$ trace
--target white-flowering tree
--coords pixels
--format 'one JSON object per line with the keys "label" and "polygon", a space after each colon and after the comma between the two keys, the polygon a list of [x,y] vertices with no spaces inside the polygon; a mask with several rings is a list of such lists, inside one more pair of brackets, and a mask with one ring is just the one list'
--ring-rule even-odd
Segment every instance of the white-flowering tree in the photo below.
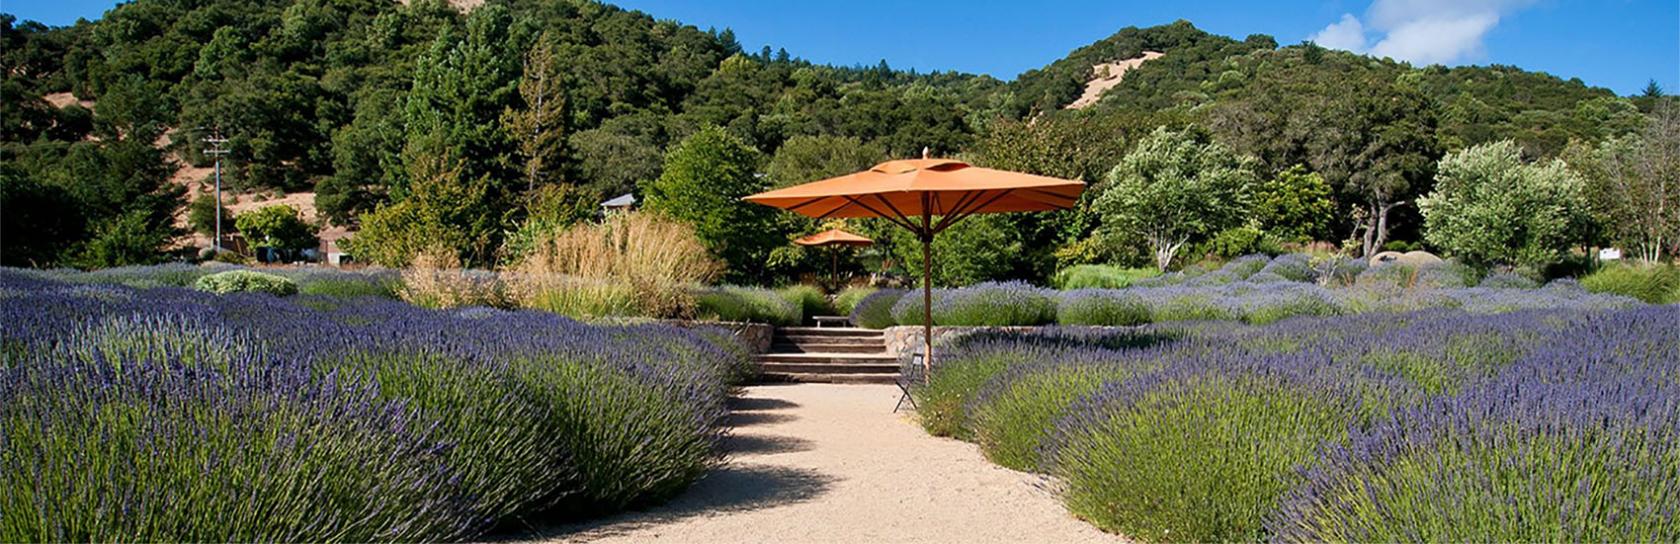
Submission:
{"label": "white-flowering tree", "polygon": [[1179,250],[1188,244],[1244,223],[1250,210],[1250,191],[1257,181],[1255,159],[1238,154],[1192,130],[1172,131],[1163,127],[1157,129],[1131,152],[1108,174],[1107,184],[1094,202],[1107,233],[1131,232],[1142,236],[1150,245],[1159,269],[1166,270]]}
{"label": "white-flowering tree", "polygon": [[1481,266],[1507,265],[1539,269],[1562,260],[1570,248],[1586,242],[1590,221],[1585,198],[1585,180],[1559,159],[1539,164],[1523,161],[1520,147],[1512,141],[1500,141],[1470,148],[1445,156],[1439,163],[1434,191],[1418,201],[1425,219],[1425,240],[1449,254]]}

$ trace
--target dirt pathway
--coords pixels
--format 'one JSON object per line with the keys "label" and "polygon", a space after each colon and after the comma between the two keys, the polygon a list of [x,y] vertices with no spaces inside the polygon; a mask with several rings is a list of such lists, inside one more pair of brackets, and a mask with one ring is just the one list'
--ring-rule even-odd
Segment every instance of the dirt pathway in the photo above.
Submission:
{"label": "dirt pathway", "polygon": [[658,508],[546,531],[535,538],[561,542],[963,542],[1110,542],[1119,540],[1071,517],[1038,477],[1008,470],[987,462],[972,444],[928,436],[904,416],[891,413],[899,391],[893,386],[800,384],[752,387],[738,402],[734,417],[737,427],[730,443],[731,461],[674,501]]}

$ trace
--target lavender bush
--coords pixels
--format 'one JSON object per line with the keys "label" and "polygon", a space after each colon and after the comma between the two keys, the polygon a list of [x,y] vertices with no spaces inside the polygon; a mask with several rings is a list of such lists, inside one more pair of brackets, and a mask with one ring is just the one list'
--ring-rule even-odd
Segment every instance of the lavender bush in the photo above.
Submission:
{"label": "lavender bush", "polygon": [[0,541],[370,541],[467,539],[514,519],[592,515],[663,499],[685,487],[717,463],[729,382],[747,363],[742,351],[718,346],[720,335],[649,325],[622,327],[587,326],[552,314],[473,308],[451,311],[425,310],[387,299],[283,298],[252,294],[213,295],[169,287],[139,291],[121,287],[73,285],[0,270],[0,513]]}
{"label": "lavender bush", "polygon": [[[935,290],[932,295],[932,317],[935,325],[950,326],[1027,326],[1053,323],[1056,318],[1056,306],[1048,291],[1020,282],[984,283],[964,288]],[[923,300],[918,292],[899,299],[892,309],[893,320],[900,325],[921,325],[924,318]]]}
{"label": "lavender bush", "polygon": [[1067,325],[1126,326],[1146,324],[1151,320],[1150,307],[1142,297],[1132,291],[1104,289],[1081,289],[1059,293],[1057,300],[1056,323]]}
{"label": "lavender bush", "polygon": [[872,292],[857,301],[850,315],[852,323],[859,327],[874,329],[881,329],[895,325],[895,321],[892,314],[892,309],[901,298],[906,296],[907,291],[896,289],[881,289]]}
{"label": "lavender bush", "polygon": [[[915,389],[929,431],[978,442],[989,458],[1005,466],[1059,475],[1069,510],[1105,529],[1148,540],[1431,541],[1671,541],[1680,533],[1672,498],[1680,495],[1680,360],[1680,338],[1672,333],[1680,308],[1638,305],[1627,298],[1607,309],[1601,299],[1564,284],[1539,290],[1554,305],[1487,315],[1450,308],[1289,320],[1266,326],[1197,321],[1122,329],[1046,329],[1041,332],[980,335],[946,348],[932,375],[932,385]],[[1488,300],[1509,289],[1420,290],[1449,299]]]}

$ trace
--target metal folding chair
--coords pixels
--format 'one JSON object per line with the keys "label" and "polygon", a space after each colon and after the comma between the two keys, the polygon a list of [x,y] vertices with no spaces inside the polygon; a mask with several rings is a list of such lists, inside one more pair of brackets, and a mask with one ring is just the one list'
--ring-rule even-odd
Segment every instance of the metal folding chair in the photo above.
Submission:
{"label": "metal folding chair", "polygon": [[901,391],[901,396],[892,413],[897,413],[907,402],[912,409],[918,409],[910,389],[912,385],[923,381],[923,359],[925,354],[919,351],[913,354],[908,365],[901,367],[901,371],[897,380],[897,384]]}

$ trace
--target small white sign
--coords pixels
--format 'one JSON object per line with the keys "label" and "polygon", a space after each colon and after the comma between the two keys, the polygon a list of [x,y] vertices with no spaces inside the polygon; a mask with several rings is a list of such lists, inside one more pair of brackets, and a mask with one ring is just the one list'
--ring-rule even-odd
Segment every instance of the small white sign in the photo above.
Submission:
{"label": "small white sign", "polygon": [[1622,259],[1622,251],[1617,248],[1603,248],[1599,250],[1598,255],[1599,260],[1618,260]]}

